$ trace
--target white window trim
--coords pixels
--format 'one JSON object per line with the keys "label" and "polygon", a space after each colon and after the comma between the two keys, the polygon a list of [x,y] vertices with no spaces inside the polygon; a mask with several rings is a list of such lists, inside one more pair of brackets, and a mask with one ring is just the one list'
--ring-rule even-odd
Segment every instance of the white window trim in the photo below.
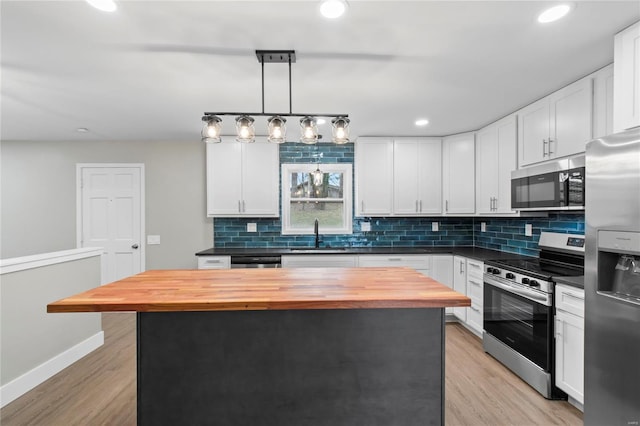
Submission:
{"label": "white window trim", "polygon": [[[323,163],[318,166],[324,172],[342,173],[344,177],[343,183],[344,217],[344,228],[324,228],[321,222],[319,224],[319,234],[352,234],[353,198],[352,180],[353,180],[352,164],[348,163]],[[291,199],[290,194],[291,180],[291,172],[297,172],[310,173],[316,170],[318,164],[296,164],[286,163],[281,165],[282,193],[282,227],[281,231],[282,235],[309,235],[314,233],[313,228],[305,229],[298,228],[294,229],[289,228]]]}

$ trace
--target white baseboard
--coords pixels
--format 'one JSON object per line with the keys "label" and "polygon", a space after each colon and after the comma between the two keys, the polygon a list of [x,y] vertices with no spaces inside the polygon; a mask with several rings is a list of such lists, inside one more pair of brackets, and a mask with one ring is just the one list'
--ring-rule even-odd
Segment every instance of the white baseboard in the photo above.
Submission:
{"label": "white baseboard", "polygon": [[101,331],[70,348],[4,385],[0,387],[0,407],[3,407],[37,386],[94,350],[103,345],[104,341],[104,332]]}

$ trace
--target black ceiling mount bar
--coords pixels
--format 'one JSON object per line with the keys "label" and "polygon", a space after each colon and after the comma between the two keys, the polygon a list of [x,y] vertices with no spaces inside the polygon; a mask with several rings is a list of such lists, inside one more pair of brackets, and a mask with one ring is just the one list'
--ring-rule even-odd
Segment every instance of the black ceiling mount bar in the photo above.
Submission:
{"label": "black ceiling mount bar", "polygon": [[[342,117],[347,118],[349,114],[301,113],[293,113],[292,108],[292,73],[291,64],[296,62],[295,50],[255,50],[256,56],[261,65],[262,101],[262,112],[205,112],[204,116],[225,116],[229,115],[236,116],[246,115],[251,116],[273,116],[296,117],[304,117],[308,116],[315,117],[324,117],[333,118]],[[269,113],[265,112],[264,93],[264,63],[288,63],[289,71],[289,113]]]}

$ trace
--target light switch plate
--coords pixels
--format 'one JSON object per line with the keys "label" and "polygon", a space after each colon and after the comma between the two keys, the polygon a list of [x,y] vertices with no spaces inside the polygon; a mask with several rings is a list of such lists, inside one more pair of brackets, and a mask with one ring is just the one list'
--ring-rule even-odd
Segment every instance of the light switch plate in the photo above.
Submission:
{"label": "light switch plate", "polygon": [[366,232],[371,231],[371,223],[369,222],[362,222],[361,225],[361,230],[362,232]]}
{"label": "light switch plate", "polygon": [[160,243],[160,235],[147,235],[147,244],[150,245],[159,245]]}
{"label": "light switch plate", "polygon": [[255,223],[247,223],[247,232],[257,232],[257,224]]}
{"label": "light switch plate", "polygon": [[525,236],[532,236],[532,224],[525,224]]}
{"label": "light switch plate", "polygon": [[439,222],[432,222],[432,231],[435,232],[439,231]]}
{"label": "light switch plate", "polygon": [[486,232],[486,222],[481,222],[481,232]]}

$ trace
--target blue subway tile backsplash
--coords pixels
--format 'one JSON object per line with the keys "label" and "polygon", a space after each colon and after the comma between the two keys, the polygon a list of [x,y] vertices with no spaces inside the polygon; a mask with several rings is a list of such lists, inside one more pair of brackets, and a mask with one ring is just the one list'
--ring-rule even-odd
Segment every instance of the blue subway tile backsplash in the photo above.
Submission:
{"label": "blue subway tile backsplash", "polygon": [[[531,256],[539,256],[538,241],[541,231],[547,231],[580,234],[584,233],[584,213],[550,213],[548,217],[542,218],[435,217],[429,218],[398,217],[388,218],[353,218],[353,233],[345,235],[322,235],[322,245],[335,247],[416,246],[475,246]],[[221,248],[266,247],[311,247],[314,243],[314,235],[281,235],[281,223],[279,218],[214,218],[214,246]],[[354,144],[338,145],[321,143],[314,145],[306,145],[298,143],[285,143],[280,146],[280,163],[354,163]],[[530,237],[525,236],[524,228],[527,223],[532,224],[534,234]],[[361,224],[364,220],[370,222],[372,231],[366,232],[361,231]],[[257,232],[253,233],[246,232],[247,223],[257,223]],[[439,231],[432,232],[432,222],[439,222]],[[481,232],[481,222],[486,222],[486,232]]]}

